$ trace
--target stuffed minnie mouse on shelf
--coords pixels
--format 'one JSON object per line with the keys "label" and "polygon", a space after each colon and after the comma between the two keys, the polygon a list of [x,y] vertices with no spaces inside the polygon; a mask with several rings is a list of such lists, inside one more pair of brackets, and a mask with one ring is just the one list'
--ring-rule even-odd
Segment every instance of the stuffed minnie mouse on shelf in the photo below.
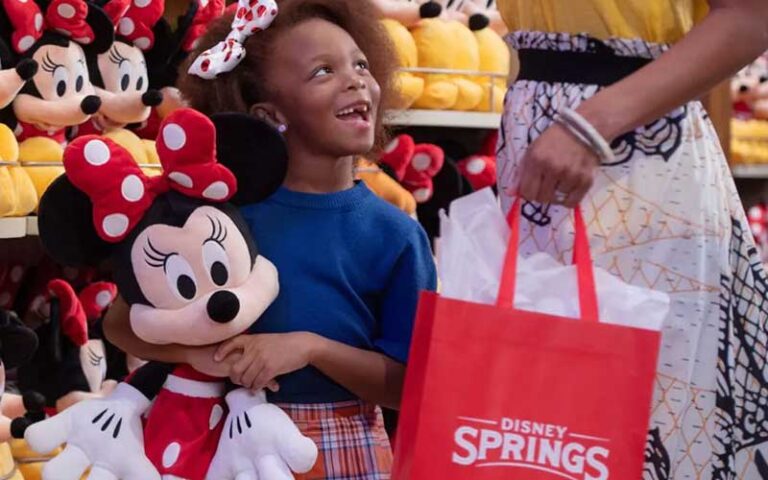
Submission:
{"label": "stuffed minnie mouse on shelf", "polygon": [[[67,149],[64,160],[66,173],[53,184],[43,199],[40,211],[40,236],[51,256],[66,265],[92,265],[109,258],[120,293],[129,305],[132,329],[144,340],[156,344],[206,345],[221,342],[245,331],[278,296],[277,272],[271,262],[259,254],[248,227],[233,204],[247,204],[266,198],[280,186],[287,170],[286,151],[280,135],[270,127],[250,117],[232,114],[216,117],[217,130],[211,120],[194,110],[181,109],[171,114],[161,126],[157,144],[164,171],[160,176],[146,178],[124,149],[108,139],[93,136],[79,137]],[[76,479],[92,464],[92,477],[146,480],[163,478],[233,480],[237,478],[292,479],[291,471],[303,473],[313,468],[318,452],[315,443],[302,435],[282,409],[267,403],[264,391],[256,394],[244,389],[228,389],[224,379],[208,377],[187,365],[170,365],[151,362],[138,369],[106,399],[84,401],[28,429],[25,438],[35,450],[46,453],[66,442],[66,449],[46,466],[43,478]],[[232,171],[216,162],[217,145],[220,159],[238,174],[239,192]]]}
{"label": "stuffed minnie mouse on shelf", "polygon": [[114,35],[112,24],[102,10],[84,0],[2,0],[4,18],[0,23],[0,32],[18,55],[35,60],[40,67],[12,103],[13,118],[4,120],[14,129],[20,144],[20,158],[31,178],[40,197],[52,180],[62,173],[60,166],[62,152],[67,140],[67,129],[85,122],[100,109],[101,100],[95,93],[88,71],[85,50],[104,53],[112,43]]}
{"label": "stuffed minnie mouse on shelf", "polygon": [[150,51],[156,46],[154,27],[163,20],[164,0],[110,0],[102,6],[113,24],[116,34],[114,41],[107,51],[102,53],[86,52],[90,76],[98,94],[101,99],[101,108],[90,120],[77,128],[77,136],[102,133],[146,121],[150,116],[151,108],[159,105],[163,99],[160,91],[150,88],[145,53]]}

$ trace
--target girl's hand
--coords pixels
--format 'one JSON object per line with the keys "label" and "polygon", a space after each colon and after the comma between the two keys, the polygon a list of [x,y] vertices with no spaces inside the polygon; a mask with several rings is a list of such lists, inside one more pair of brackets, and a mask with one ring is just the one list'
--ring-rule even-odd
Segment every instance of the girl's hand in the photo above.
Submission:
{"label": "girl's hand", "polygon": [[236,361],[240,360],[241,355],[238,353],[233,353],[230,357],[224,358],[220,361],[215,360],[214,357],[218,348],[218,344],[213,346],[197,347],[190,347],[186,353],[186,363],[190,364],[194,369],[201,373],[215,377],[224,378],[229,377],[232,366]]}
{"label": "girl's hand", "polygon": [[241,335],[222,343],[215,355],[215,360],[222,360],[236,352],[241,352],[243,356],[231,366],[230,378],[232,382],[255,391],[269,387],[276,377],[299,370],[309,365],[317,336],[308,333],[300,332],[281,334]]}
{"label": "girl's hand", "polygon": [[599,163],[599,159],[595,153],[584,145],[562,126],[558,124],[554,124],[529,146],[522,160],[518,188],[518,194],[527,200],[545,204],[561,204],[569,208],[575,208],[585,196],[593,184],[595,170]]}

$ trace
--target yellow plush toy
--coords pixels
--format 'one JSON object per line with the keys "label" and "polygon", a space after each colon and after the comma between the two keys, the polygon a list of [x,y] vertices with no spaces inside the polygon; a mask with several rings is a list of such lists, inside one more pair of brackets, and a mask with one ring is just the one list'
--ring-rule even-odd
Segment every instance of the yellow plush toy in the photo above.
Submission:
{"label": "yellow plush toy", "polygon": [[136,163],[141,166],[144,173],[149,176],[154,176],[161,173],[161,168],[154,141],[142,139],[128,129],[115,129],[103,135],[126,149],[131,155]]}
{"label": "yellow plush toy", "polygon": [[[397,21],[392,19],[385,18],[381,20],[382,24],[387,31],[393,43],[398,61],[398,65],[402,68],[414,68],[418,66],[418,52],[414,38],[405,26]],[[395,106],[396,108],[405,109],[409,108],[415,101],[421,97],[424,91],[424,79],[408,72],[398,72],[396,76],[396,85],[399,95],[399,102]]]}
{"label": "yellow plush toy", "polygon": [[24,216],[34,211],[37,205],[37,197],[34,185],[25,171],[18,165],[19,153],[19,147],[13,132],[5,124],[0,124],[0,217],[9,217]]}
{"label": "yellow plush toy", "polygon": [[[453,32],[451,43],[445,47],[451,54],[452,62],[451,69],[477,73],[480,69],[480,50],[476,39],[472,31],[459,20],[448,20],[449,25]],[[476,109],[483,97],[483,79],[475,75],[454,75],[450,78],[458,86],[459,92],[456,104],[453,106],[453,110],[470,111]]]}
{"label": "yellow plush toy", "polygon": [[480,60],[479,71],[502,76],[500,77],[478,77],[477,81],[483,89],[482,101],[474,109],[478,111],[502,113],[503,109],[504,96],[507,88],[507,80],[510,70],[510,50],[499,34],[490,27],[489,18],[482,14],[474,14],[469,21],[469,28],[473,32],[479,48]]}
{"label": "yellow plush toy", "polygon": [[384,200],[411,216],[415,216],[417,206],[415,198],[413,195],[385,172],[375,163],[362,157],[358,162],[356,170],[356,175],[358,179],[363,181],[372,192]]}

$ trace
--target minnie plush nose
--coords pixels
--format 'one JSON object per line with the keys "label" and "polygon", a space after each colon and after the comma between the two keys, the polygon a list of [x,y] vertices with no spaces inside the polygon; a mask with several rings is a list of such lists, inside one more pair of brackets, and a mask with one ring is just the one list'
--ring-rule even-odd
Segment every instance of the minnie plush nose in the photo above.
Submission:
{"label": "minnie plush nose", "polygon": [[161,104],[163,100],[163,96],[161,92],[157,90],[149,90],[142,95],[142,103],[146,106],[151,107],[155,107]]}
{"label": "minnie plush nose", "polygon": [[233,320],[239,312],[239,301],[236,295],[228,291],[218,291],[211,296],[207,304],[207,311],[211,320],[218,323],[227,323]]}
{"label": "minnie plush nose", "polygon": [[81,109],[84,114],[90,115],[94,114],[98,111],[101,106],[101,99],[97,96],[91,95],[84,98],[81,103]]}

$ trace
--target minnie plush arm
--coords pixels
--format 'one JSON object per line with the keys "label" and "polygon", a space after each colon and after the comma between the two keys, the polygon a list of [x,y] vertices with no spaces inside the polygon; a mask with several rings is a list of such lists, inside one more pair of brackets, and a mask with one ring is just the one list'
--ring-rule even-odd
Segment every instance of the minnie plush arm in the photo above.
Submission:
{"label": "minnie plush arm", "polygon": [[162,386],[172,366],[159,363],[148,363],[138,370],[125,382],[119,384],[108,398],[83,401],[44,421],[30,426],[25,433],[25,439],[33,450],[46,454],[66,443],[64,451],[47,463],[43,470],[43,479],[72,480],[79,479],[87,468],[91,466],[91,478],[116,478],[128,480],[160,480],[160,475],[145,455],[142,422],[141,417],[148,409],[154,397]]}

